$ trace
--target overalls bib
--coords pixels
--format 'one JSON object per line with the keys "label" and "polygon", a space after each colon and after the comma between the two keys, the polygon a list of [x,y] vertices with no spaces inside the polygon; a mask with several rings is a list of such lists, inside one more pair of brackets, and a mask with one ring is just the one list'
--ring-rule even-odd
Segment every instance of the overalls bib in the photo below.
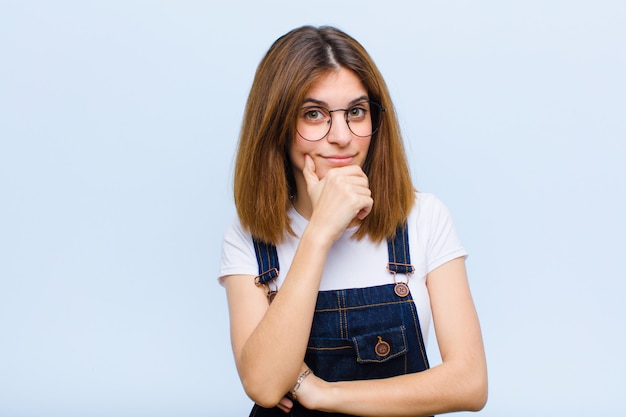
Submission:
{"label": "overalls bib", "polygon": [[[387,268],[394,278],[394,283],[372,287],[322,291],[318,295],[305,361],[314,374],[327,381],[375,379],[384,378],[427,370],[429,366],[416,307],[407,285],[408,281],[399,281],[396,273],[407,276],[415,270],[410,263],[407,229],[405,225],[398,228],[393,239],[388,240],[389,261]],[[278,276],[279,264],[275,246],[254,240],[260,275],[256,279],[257,284],[268,286]],[[323,416],[344,416],[343,414],[319,412],[308,410],[295,401],[290,415],[296,417]],[[249,417],[286,417],[285,413],[276,407],[267,409],[255,404]],[[270,290],[267,294],[271,301],[276,291]]]}

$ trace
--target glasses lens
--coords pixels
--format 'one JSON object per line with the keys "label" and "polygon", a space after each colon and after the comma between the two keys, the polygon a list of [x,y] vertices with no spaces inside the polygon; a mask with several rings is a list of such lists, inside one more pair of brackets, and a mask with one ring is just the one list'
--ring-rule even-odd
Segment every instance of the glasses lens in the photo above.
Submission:
{"label": "glasses lens", "polygon": [[310,141],[319,141],[328,135],[332,125],[332,113],[339,111],[343,111],[345,115],[345,120],[351,132],[355,135],[361,137],[368,137],[374,134],[380,126],[382,119],[381,114],[384,110],[381,106],[373,102],[365,101],[355,105],[348,109],[329,110],[323,107],[311,106],[302,108],[297,125],[297,132],[303,138]]}
{"label": "glasses lens", "polygon": [[370,102],[363,102],[352,107],[346,111],[346,119],[349,128],[354,135],[361,137],[368,137],[375,133],[379,126],[381,118],[380,115],[380,108],[376,103]]}
{"label": "glasses lens", "polygon": [[298,119],[297,130],[300,136],[309,141],[318,141],[324,138],[328,133],[330,129],[332,121],[330,110],[320,107],[311,106],[309,107],[304,107]]}

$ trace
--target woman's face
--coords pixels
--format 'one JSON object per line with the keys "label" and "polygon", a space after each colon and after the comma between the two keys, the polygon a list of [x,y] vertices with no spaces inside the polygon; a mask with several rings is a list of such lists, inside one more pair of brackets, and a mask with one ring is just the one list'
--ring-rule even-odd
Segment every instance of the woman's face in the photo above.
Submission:
{"label": "woman's face", "polygon": [[357,165],[362,167],[366,158],[372,135],[364,137],[358,136],[351,131],[346,122],[346,113],[341,110],[329,113],[332,120],[328,134],[320,140],[314,141],[306,140],[302,136],[312,139],[317,139],[324,134],[329,125],[323,119],[328,115],[327,110],[344,109],[350,109],[349,117],[354,120],[351,124],[353,130],[359,133],[361,129],[371,129],[371,122],[368,111],[366,119],[359,120],[359,112],[369,107],[367,91],[355,73],[345,68],[341,68],[337,71],[332,71],[321,77],[309,90],[298,114],[297,129],[300,133],[296,133],[293,143],[290,149],[290,157],[296,178],[301,177],[304,164],[304,156],[308,154],[313,159],[317,176],[322,179],[330,169],[348,165]]}

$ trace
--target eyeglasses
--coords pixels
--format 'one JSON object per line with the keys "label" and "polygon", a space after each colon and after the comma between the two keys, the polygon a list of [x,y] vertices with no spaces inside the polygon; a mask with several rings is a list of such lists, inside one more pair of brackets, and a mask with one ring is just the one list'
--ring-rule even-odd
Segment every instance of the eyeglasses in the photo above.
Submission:
{"label": "eyeglasses", "polygon": [[297,127],[298,134],[304,139],[310,141],[317,141],[321,140],[327,136],[332,126],[332,113],[344,111],[344,117],[349,129],[355,136],[362,137],[370,137],[380,128],[382,121],[382,113],[387,110],[377,103],[372,101],[363,101],[354,105],[347,109],[338,109],[332,110],[319,106],[306,106],[302,108],[298,118]]}

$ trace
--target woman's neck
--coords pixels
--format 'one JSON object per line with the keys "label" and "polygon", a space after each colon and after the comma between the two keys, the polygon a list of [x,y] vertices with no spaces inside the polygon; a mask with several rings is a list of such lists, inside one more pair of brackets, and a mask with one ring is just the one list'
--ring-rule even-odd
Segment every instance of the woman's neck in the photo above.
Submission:
{"label": "woman's neck", "polygon": [[310,220],[313,211],[311,201],[305,191],[304,193],[298,193],[295,197],[292,202],[294,208],[301,216],[307,220]]}

